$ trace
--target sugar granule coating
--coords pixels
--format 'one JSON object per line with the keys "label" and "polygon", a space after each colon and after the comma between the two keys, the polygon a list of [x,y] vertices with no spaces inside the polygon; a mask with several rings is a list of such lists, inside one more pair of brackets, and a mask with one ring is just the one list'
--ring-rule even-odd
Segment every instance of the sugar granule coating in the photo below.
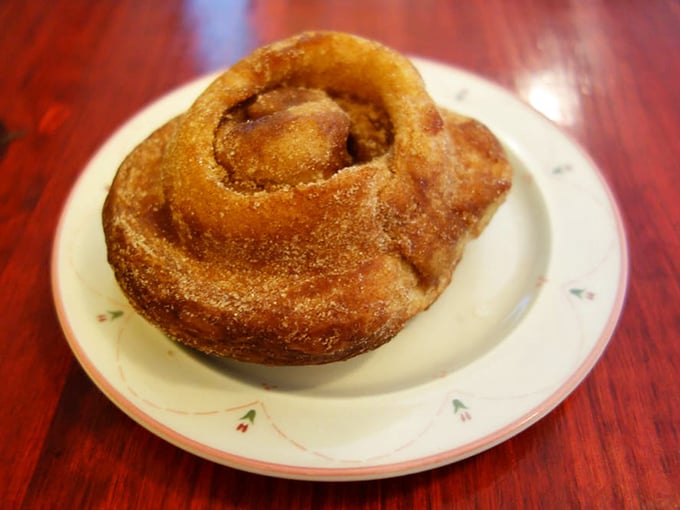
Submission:
{"label": "sugar granule coating", "polygon": [[429,307],[448,285],[467,241],[479,234],[511,188],[511,171],[499,142],[481,123],[438,108],[429,96],[417,71],[406,58],[376,42],[341,33],[312,31],[257,50],[217,78],[186,112],[156,130],[125,159],[118,171],[104,205],[103,218],[108,258],[120,287],[136,310],[170,337],[209,354],[274,365],[320,364],[346,359],[376,348],[394,337],[413,316]]}

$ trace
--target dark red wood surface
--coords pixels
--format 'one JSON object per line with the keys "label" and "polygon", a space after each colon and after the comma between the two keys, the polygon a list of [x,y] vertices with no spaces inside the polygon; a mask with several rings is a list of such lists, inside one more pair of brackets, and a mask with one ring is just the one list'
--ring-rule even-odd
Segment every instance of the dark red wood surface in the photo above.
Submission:
{"label": "dark red wood surface", "polygon": [[[676,178],[680,170],[680,3],[675,0],[577,1],[433,0],[358,0],[186,1],[82,0],[28,1],[6,0],[0,2],[0,314],[0,498],[3,508],[507,508],[680,508],[680,187]],[[394,479],[345,483],[298,482],[252,475],[199,459],[152,435],[119,411],[89,380],[70,351],[57,321],[50,290],[50,254],[55,226],[69,189],[93,152],[122,121],[158,95],[205,72],[223,68],[258,46],[309,28],[346,30],[383,41],[399,50],[471,70],[506,87],[543,112],[584,147],[602,169],[620,203],[629,238],[631,269],[626,307],[608,349],[584,383],[556,410],[519,436],[470,459],[430,471]],[[554,103],[537,102],[532,92],[538,85],[556,99]]]}

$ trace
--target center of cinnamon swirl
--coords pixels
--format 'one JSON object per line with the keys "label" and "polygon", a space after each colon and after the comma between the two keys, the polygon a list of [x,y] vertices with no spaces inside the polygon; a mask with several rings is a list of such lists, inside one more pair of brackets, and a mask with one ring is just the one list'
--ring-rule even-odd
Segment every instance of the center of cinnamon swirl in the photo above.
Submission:
{"label": "center of cinnamon swirl", "polygon": [[291,186],[326,179],[342,168],[352,163],[352,159],[347,150],[350,127],[350,119],[346,112],[321,90],[285,87],[269,91],[233,108],[226,113],[215,134],[214,143],[215,159],[225,168],[230,186],[242,190],[274,189],[283,185]]}

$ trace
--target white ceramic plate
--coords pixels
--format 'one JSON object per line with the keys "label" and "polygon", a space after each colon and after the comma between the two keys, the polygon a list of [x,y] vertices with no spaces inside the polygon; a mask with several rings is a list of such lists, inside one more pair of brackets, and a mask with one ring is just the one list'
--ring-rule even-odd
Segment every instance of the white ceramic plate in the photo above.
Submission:
{"label": "white ceramic plate", "polygon": [[319,480],[346,480],[388,477],[424,470],[459,460],[496,445],[533,424],[560,403],[586,376],[607,345],[622,307],[627,280],[627,247],[618,209],[600,173],[585,153],[546,119],[503,90],[469,73],[423,60],[415,60],[437,103],[484,121],[506,145],[516,171],[510,195],[481,237],[470,244],[448,290],[431,309],[415,318],[393,341],[373,352],[345,362],[320,367],[270,368],[207,358],[173,343],[134,313],[119,290],[107,264],[100,215],[107,189],[122,158],[156,127],[187,108],[213,77],[200,78],[151,104],[119,129],[98,151],[79,178],[65,206],[55,240],[52,267],[54,297],[65,335],[79,362],[102,391],[130,417],[164,439],[199,456],[240,469],[282,477]]}

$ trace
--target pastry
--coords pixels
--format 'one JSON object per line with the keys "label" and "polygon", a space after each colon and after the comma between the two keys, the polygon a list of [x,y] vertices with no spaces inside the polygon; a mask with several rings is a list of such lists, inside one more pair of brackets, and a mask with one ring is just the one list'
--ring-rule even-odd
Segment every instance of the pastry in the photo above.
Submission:
{"label": "pastry", "polygon": [[121,289],[137,311],[171,338],[206,353],[245,361],[276,365],[322,364],[347,359],[380,346],[395,336],[413,316],[429,307],[448,285],[467,241],[479,234],[511,188],[511,171],[499,142],[481,123],[439,108],[427,93],[420,75],[408,59],[378,43],[341,32],[309,32],[260,48],[215,79],[188,110],[156,130],[126,157],[113,181],[102,212],[108,259]]}

